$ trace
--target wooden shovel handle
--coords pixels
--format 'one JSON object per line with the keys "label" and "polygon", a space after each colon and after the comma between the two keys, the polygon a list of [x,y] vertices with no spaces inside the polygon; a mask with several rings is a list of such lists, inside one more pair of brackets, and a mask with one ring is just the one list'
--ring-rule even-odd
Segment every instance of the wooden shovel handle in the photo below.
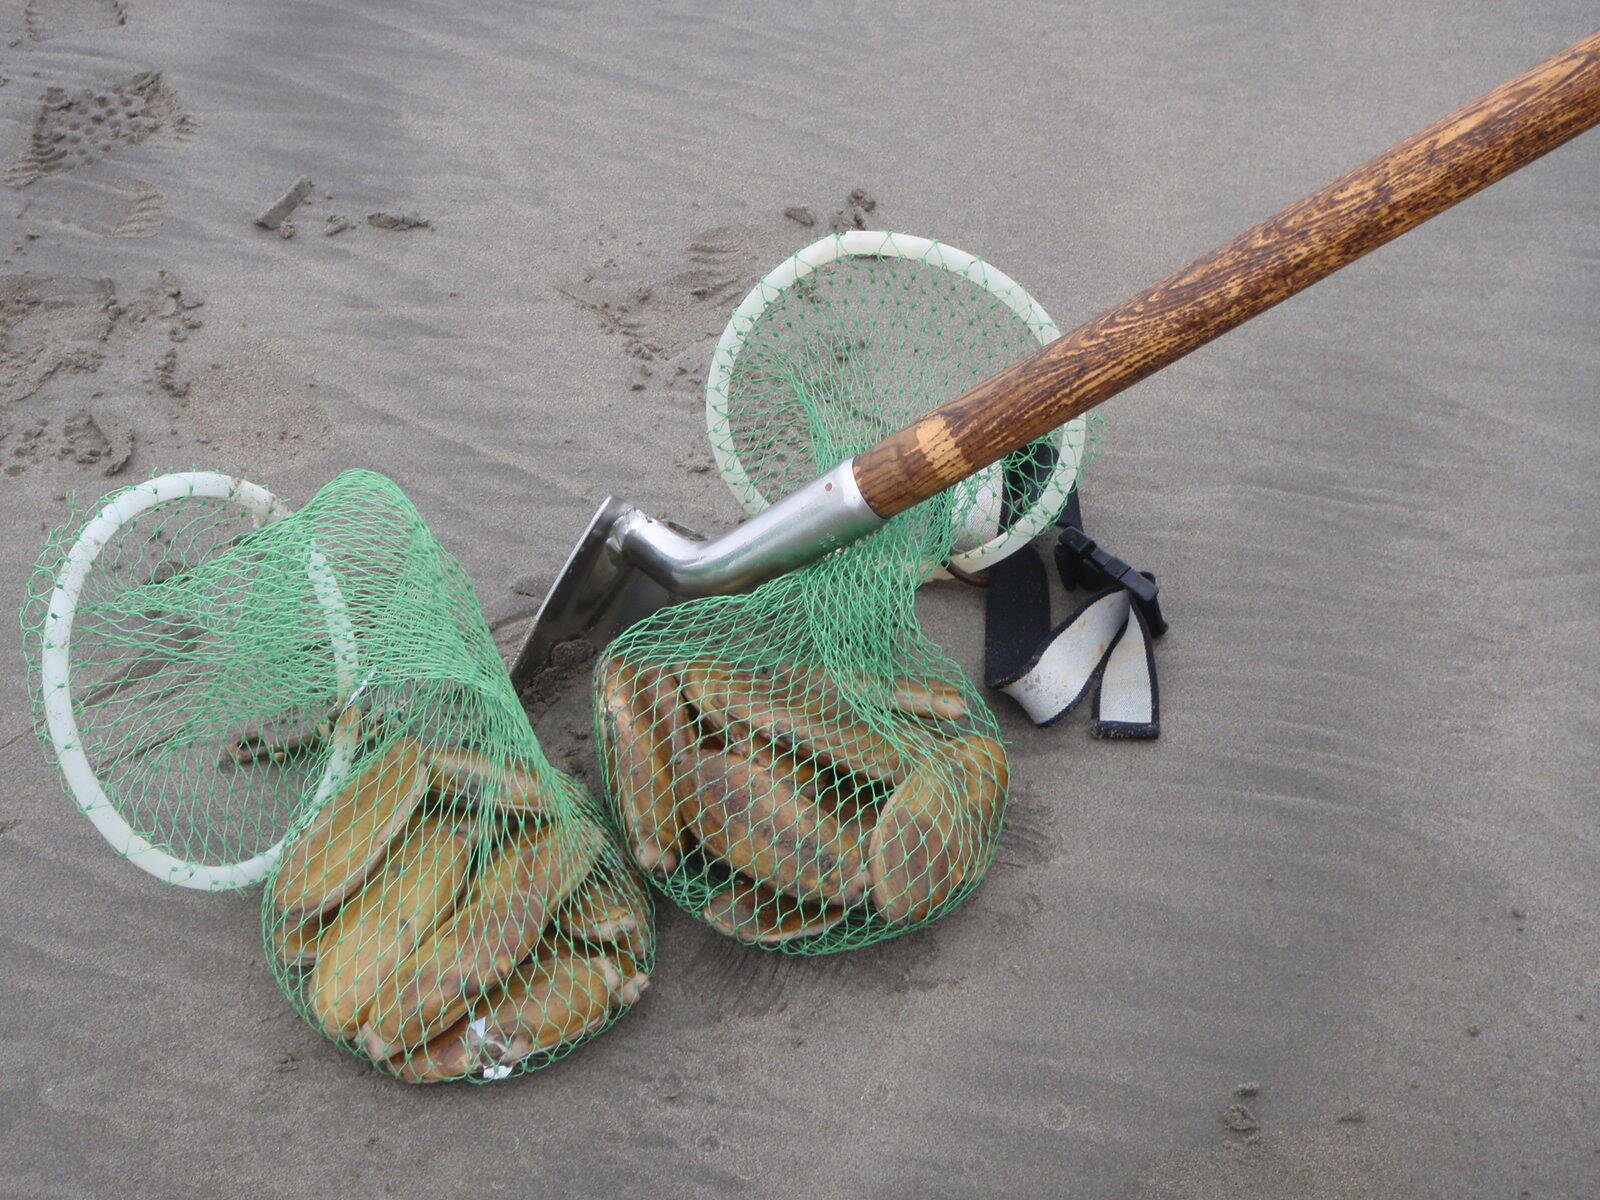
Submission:
{"label": "wooden shovel handle", "polygon": [[1600,36],[1599,31],[1461,108],[1124,302],[927,414],[854,459],[854,471],[861,493],[875,512],[887,518],[931,497],[1512,172],[1600,122]]}

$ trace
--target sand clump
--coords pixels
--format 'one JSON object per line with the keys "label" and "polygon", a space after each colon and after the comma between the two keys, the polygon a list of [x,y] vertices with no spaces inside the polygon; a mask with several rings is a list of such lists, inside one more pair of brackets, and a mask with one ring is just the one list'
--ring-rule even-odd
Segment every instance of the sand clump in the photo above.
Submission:
{"label": "sand clump", "polygon": [[255,223],[258,227],[271,231],[278,231],[284,237],[292,236],[294,228],[292,224],[286,224],[288,216],[312,193],[313,181],[307,177],[302,177],[255,219]]}
{"label": "sand clump", "polygon": [[367,225],[380,229],[394,231],[407,231],[434,228],[428,219],[416,214],[400,214],[378,211],[368,214],[366,219]]}

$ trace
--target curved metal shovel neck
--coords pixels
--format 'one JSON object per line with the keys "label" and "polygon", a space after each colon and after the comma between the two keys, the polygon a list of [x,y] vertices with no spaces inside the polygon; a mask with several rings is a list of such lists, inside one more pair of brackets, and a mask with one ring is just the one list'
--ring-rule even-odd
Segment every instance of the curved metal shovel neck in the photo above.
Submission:
{"label": "curved metal shovel neck", "polygon": [[885,522],[866,503],[855,480],[852,460],[846,460],[763,512],[710,542],[689,536],[611,496],[603,502],[578,541],[540,607],[511,673],[518,692],[527,691],[545,671],[580,665],[634,622],[665,606],[694,597],[738,592],[807,564],[880,528]]}

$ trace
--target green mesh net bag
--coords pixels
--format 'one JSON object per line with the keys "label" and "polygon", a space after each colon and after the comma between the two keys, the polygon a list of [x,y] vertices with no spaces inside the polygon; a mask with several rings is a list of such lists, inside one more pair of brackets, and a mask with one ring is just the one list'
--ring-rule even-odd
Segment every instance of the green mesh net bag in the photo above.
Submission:
{"label": "green mesh net bag", "polygon": [[516,697],[469,580],[393,482],[368,472],[345,472],[292,514],[260,486],[218,474],[194,472],[161,477],[108,496],[85,525],[60,530],[43,555],[23,615],[43,731],[73,798],[118,851],[162,880],[207,891],[265,883],[262,922],[269,962],[287,997],[315,1028],[408,1082],[502,1078],[552,1061],[605,1027],[638,998],[653,962],[653,921],[647,891],[605,835],[582,787],[547,763]]}
{"label": "green mesh net bag", "polygon": [[[984,877],[1002,827],[1008,767],[994,718],[963,673],[920,629],[914,605],[919,583],[946,565],[972,572],[1000,559],[1051,522],[1065,503],[1090,440],[1080,421],[891,521],[874,535],[742,595],[698,599],[662,610],[627,630],[597,666],[597,734],[607,795],[631,855],[667,895],[717,929],[744,942],[794,953],[823,953],[857,947],[918,927],[953,908]],[[958,250],[906,234],[855,233],[822,239],[767,276],[736,311],[717,349],[708,384],[708,422],[721,473],[752,513],[1059,335],[1041,308],[1004,274]]]}

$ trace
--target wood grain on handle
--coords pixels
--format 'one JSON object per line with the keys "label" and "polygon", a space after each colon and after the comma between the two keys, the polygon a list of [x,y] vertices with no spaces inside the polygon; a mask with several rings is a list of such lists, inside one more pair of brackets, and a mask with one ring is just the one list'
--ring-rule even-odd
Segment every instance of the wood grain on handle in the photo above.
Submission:
{"label": "wood grain on handle", "polygon": [[1463,107],[1124,302],[927,414],[855,458],[854,473],[866,502],[885,518],[927,499],[1512,172],[1600,122],[1600,35],[1599,31]]}

